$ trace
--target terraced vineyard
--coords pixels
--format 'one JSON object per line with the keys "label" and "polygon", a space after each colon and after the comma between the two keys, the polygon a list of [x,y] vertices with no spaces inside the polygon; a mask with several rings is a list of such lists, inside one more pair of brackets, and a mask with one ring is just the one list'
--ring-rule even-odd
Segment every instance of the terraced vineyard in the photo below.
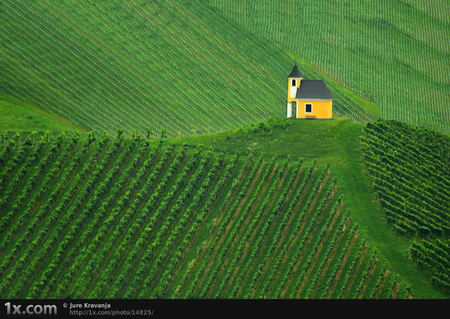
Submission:
{"label": "terraced vineyard", "polygon": [[[262,41],[227,19],[203,1],[159,1],[155,4],[142,0],[119,0],[95,1],[65,0],[56,2],[47,0],[28,1],[5,0],[0,5],[2,31],[0,35],[2,43],[0,65],[2,72],[1,90],[98,133],[105,131],[112,135],[121,127],[129,137],[134,130],[160,132],[163,128],[172,137],[227,130],[239,127],[271,117],[278,118],[285,116],[287,76],[296,61],[270,42]],[[335,84],[326,79],[335,97],[334,109],[338,115],[346,114],[356,121],[364,123],[374,118]],[[303,67],[302,72],[311,79],[324,77]]]}
{"label": "terraced vineyard", "polygon": [[406,235],[428,237],[442,237],[449,238],[450,232],[450,137],[430,131],[417,129],[399,122],[378,121],[373,124],[368,124],[361,139],[361,147],[369,174],[388,223],[393,226],[399,235]]}
{"label": "terraced vineyard", "polygon": [[422,129],[417,129],[411,126],[395,121],[378,121],[373,124],[368,124],[360,138],[361,148],[367,169],[387,223],[391,227],[396,236],[415,238],[408,252],[409,257],[416,262],[416,269],[423,271],[432,279],[431,286],[447,293],[450,292],[450,265],[449,261],[450,215],[450,138],[446,135]]}
{"label": "terraced vineyard", "polygon": [[407,298],[410,292],[408,287],[379,260],[376,249],[360,234],[347,209],[337,181],[328,165],[304,164],[299,161],[243,157],[238,154],[218,154],[199,145],[194,149],[178,147],[161,139],[156,141],[136,136],[124,140],[124,131],[119,131],[117,138],[111,139],[105,134],[99,138],[92,134],[84,141],[76,134],[69,138],[61,134],[51,142],[46,137],[34,139],[32,135],[19,147],[6,143],[0,154],[1,217],[0,298]]}
{"label": "terraced vineyard", "polygon": [[307,1],[301,0],[262,0],[256,1],[208,0],[208,3],[216,8],[226,17],[260,38],[279,44],[292,53],[329,75],[331,79],[344,83],[346,87],[379,105],[381,118],[400,121],[420,127],[426,127],[442,133],[450,134],[450,81],[448,75],[450,71],[450,14],[450,3],[445,0],[411,0],[393,1],[385,0],[367,1],[344,0],[340,1],[322,0]]}
{"label": "terraced vineyard", "polygon": [[450,282],[449,278],[450,274],[449,254],[450,248],[448,241],[437,239],[435,240],[422,240],[413,242],[409,251],[411,260],[416,261],[416,269],[423,272],[431,278],[431,285],[432,287],[445,293],[450,293]]}

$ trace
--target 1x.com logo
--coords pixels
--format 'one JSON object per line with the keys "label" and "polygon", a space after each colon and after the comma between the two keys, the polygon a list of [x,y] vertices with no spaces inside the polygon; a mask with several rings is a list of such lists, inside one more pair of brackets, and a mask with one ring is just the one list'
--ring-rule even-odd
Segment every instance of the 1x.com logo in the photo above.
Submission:
{"label": "1x.com logo", "polygon": [[47,315],[57,314],[57,306],[55,305],[28,305],[23,309],[25,310],[21,310],[22,305],[16,305],[12,304],[9,302],[5,303],[5,304],[7,312],[7,315],[21,315],[26,314],[31,315],[35,314],[38,315],[42,314]]}

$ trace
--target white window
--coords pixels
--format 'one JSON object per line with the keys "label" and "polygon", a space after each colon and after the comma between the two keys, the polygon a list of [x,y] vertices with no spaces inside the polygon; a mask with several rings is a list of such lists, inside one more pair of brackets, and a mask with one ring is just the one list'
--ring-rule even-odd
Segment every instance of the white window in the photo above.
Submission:
{"label": "white window", "polygon": [[306,103],[305,106],[305,113],[312,113],[312,104],[310,103]]}
{"label": "white window", "polygon": [[296,86],[296,81],[294,78],[292,81],[292,86]]}
{"label": "white window", "polygon": [[290,96],[291,98],[295,98],[297,90],[298,89],[294,86],[293,85],[290,89]]}

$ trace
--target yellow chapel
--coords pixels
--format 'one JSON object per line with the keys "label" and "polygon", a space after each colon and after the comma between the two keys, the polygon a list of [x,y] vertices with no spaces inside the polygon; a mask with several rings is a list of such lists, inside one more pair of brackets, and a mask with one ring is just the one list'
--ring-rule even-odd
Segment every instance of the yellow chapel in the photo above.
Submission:
{"label": "yellow chapel", "polygon": [[298,68],[296,64],[294,67],[288,77],[289,84],[288,85],[287,114],[287,118],[293,117],[299,119],[332,119],[332,100],[335,99],[323,80],[303,80]]}

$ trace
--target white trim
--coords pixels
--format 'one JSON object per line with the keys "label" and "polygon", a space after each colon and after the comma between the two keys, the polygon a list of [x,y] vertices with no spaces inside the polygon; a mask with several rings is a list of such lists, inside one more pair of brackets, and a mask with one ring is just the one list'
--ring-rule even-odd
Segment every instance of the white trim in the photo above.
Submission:
{"label": "white trim", "polygon": [[297,90],[297,87],[293,86],[291,86],[290,91],[290,96],[291,98],[295,98]]}
{"label": "white trim", "polygon": [[[306,103],[304,104],[305,108],[305,110],[304,108],[305,112],[303,113],[308,114],[312,114],[313,112],[313,104],[311,103]],[[306,112],[306,106],[309,105],[307,104],[311,105],[311,112]]]}
{"label": "white trim", "polygon": [[291,107],[291,103],[289,102],[287,102],[287,118],[291,118],[291,114],[292,112]]}

